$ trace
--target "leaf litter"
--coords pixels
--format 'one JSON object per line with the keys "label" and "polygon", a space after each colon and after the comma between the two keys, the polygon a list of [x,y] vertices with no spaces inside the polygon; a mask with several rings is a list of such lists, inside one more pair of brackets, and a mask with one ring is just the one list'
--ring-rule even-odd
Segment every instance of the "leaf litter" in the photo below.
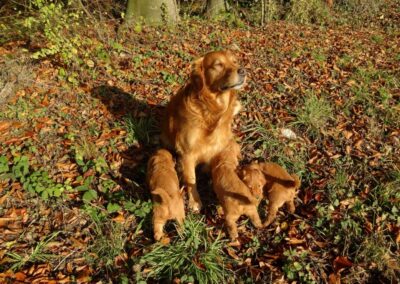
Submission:
{"label": "leaf litter", "polygon": [[[235,120],[234,132],[241,139],[244,162],[255,159],[277,161],[302,176],[302,185],[297,202],[296,215],[281,212],[275,225],[263,230],[255,230],[243,219],[240,227],[240,246],[227,246],[226,253],[235,261],[228,266],[238,275],[247,275],[254,281],[265,279],[284,279],[285,268],[294,263],[296,270],[303,261],[316,264],[306,270],[316,280],[334,283],[356,266],[368,269],[365,264],[357,262],[353,255],[346,255],[349,249],[336,243],[333,235],[320,226],[329,227],[329,222],[341,222],[355,206],[375,200],[384,208],[390,203],[399,205],[399,196],[386,200],[375,198],[374,189],[391,185],[393,172],[399,174],[399,62],[394,59],[399,54],[398,37],[372,30],[354,30],[348,27],[330,28],[273,23],[263,28],[239,29],[216,25],[208,25],[202,22],[189,28],[179,27],[173,32],[166,30],[161,33],[146,27],[147,32],[124,37],[120,42],[130,54],[112,53],[113,74],[108,71],[109,65],[97,56],[85,62],[89,69],[98,68],[98,76],[94,80],[83,73],[80,84],[74,86],[57,78],[57,63],[50,60],[39,61],[32,65],[34,80],[16,92],[1,109],[0,124],[0,154],[8,158],[10,168],[14,157],[28,156],[30,170],[45,169],[55,182],[82,190],[67,190],[56,200],[45,201],[26,191],[20,179],[4,176],[0,183],[0,281],[17,281],[21,283],[86,283],[104,279],[117,279],[120,274],[131,275],[137,268],[131,264],[148,250],[153,242],[146,211],[137,204],[150,200],[144,184],[144,171],[147,158],[158,145],[158,125],[164,106],[188,76],[191,61],[207,51],[228,46],[236,46],[236,52],[249,72],[248,84],[240,94],[244,108]],[[386,249],[398,255],[399,221],[375,219],[373,212],[366,210],[361,219],[363,234],[385,234],[395,239]],[[306,121],[300,120],[305,99],[311,96],[323,98],[330,104],[332,112],[322,128],[313,129]],[[215,203],[209,201],[204,209],[207,224],[218,228],[211,234],[216,237],[222,229],[222,218]],[[121,237],[119,250],[104,252],[97,239],[103,235],[105,243],[112,237],[109,230]],[[9,55],[18,54],[24,43],[17,42],[1,47],[0,62],[4,63]],[[215,200],[206,177],[200,175],[200,189],[206,200]],[[128,129],[127,118],[144,129],[144,133]],[[370,41],[376,33],[386,39],[378,45]],[[340,195],[342,188],[334,187],[333,182],[351,191],[350,196]],[[342,185],[339,180],[341,169],[349,175]],[[22,265],[16,269],[10,268],[22,256]],[[383,100],[379,95],[386,91],[391,95]],[[192,34],[204,35],[197,41]],[[39,247],[36,260],[32,252]],[[333,218],[329,221],[323,221],[328,214]],[[261,206],[261,214],[265,214],[265,206]],[[387,113],[389,107],[395,114]]]}

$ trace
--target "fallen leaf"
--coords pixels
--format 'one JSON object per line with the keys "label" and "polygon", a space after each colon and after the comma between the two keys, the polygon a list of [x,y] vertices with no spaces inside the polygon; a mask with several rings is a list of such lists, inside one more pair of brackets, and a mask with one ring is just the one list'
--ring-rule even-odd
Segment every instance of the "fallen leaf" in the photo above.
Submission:
{"label": "fallen leaf", "polygon": [[343,256],[340,256],[336,257],[333,263],[333,267],[335,272],[336,272],[343,268],[348,268],[353,266],[353,263],[350,261],[349,261],[347,257]]}

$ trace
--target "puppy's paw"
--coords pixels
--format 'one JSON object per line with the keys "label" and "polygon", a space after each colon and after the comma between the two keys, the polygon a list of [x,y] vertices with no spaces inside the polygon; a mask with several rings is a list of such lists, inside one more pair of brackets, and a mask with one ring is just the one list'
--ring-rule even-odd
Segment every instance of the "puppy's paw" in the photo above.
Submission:
{"label": "puppy's paw", "polygon": [[254,223],[253,224],[256,229],[260,229],[264,227],[264,225],[260,222],[261,223],[256,222]]}
{"label": "puppy's paw", "polygon": [[233,247],[237,247],[241,245],[240,241],[237,239],[235,240],[234,240],[228,243],[228,245]]}
{"label": "puppy's paw", "polygon": [[267,221],[262,224],[262,228],[266,228],[267,227],[273,222],[271,221]]}

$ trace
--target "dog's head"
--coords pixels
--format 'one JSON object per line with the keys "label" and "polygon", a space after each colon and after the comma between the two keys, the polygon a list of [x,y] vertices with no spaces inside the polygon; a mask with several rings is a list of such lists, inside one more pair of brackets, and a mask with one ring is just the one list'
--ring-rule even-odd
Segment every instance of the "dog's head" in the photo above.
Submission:
{"label": "dog's head", "polygon": [[196,89],[200,91],[204,88],[206,88],[213,93],[218,93],[233,89],[239,89],[244,85],[246,77],[246,70],[240,66],[236,58],[231,51],[228,50],[224,51],[219,51],[207,53],[204,57],[198,59],[193,63],[192,68],[191,80]]}

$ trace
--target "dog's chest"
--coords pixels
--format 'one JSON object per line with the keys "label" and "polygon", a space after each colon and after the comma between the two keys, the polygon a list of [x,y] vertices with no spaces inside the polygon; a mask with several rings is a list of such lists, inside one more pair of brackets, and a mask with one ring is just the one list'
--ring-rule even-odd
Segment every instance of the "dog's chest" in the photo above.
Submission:
{"label": "dog's chest", "polygon": [[217,104],[221,107],[222,112],[226,112],[231,102],[231,93],[229,92],[225,92],[217,96],[216,100]]}

